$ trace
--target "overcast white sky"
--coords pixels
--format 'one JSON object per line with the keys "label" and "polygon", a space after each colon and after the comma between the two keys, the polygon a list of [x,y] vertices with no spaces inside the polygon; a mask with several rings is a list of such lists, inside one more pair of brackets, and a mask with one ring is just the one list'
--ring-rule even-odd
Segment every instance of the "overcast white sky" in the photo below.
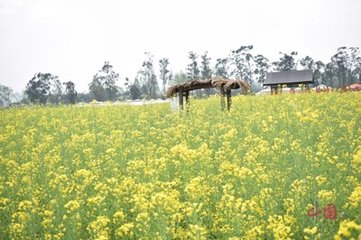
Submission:
{"label": "overcast white sky", "polygon": [[105,61],[110,61],[123,80],[127,75],[132,80],[141,66],[146,50],[154,55],[157,67],[159,58],[166,57],[170,59],[171,69],[175,72],[185,68],[188,63],[188,51],[194,51],[200,55],[207,51],[213,60],[220,57],[226,57],[232,49],[236,49],[243,45],[254,45],[254,54],[262,54],[273,61],[277,59],[280,51],[285,52],[298,51],[300,57],[308,55],[317,60],[328,61],[340,46],[361,47],[361,0],[355,0],[0,0],[0,84],[6,85],[18,91],[24,90],[27,83],[36,72],[48,72],[58,75],[61,81],[74,81],[78,92],[86,91],[93,76],[102,66]]}

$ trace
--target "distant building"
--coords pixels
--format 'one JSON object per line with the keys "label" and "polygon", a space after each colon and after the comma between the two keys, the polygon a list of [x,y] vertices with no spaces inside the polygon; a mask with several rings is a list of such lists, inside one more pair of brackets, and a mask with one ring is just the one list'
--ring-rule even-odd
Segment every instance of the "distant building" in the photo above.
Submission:
{"label": "distant building", "polygon": [[292,71],[272,72],[266,74],[267,75],[265,81],[263,85],[266,86],[270,86],[271,88],[271,94],[276,93],[276,94],[281,90],[283,86],[286,86],[290,88],[295,88],[300,86],[301,85],[305,87],[307,89],[309,89],[309,85],[310,83],[314,83],[313,74],[312,70],[296,70]]}

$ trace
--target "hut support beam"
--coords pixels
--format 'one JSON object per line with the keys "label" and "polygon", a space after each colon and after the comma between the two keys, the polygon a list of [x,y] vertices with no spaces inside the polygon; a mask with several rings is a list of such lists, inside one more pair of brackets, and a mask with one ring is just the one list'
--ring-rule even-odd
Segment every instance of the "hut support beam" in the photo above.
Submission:
{"label": "hut support beam", "polygon": [[224,96],[225,98],[225,93],[223,87],[223,85],[220,89],[221,99],[221,106],[222,112],[224,110],[225,106],[225,101]]}
{"label": "hut support beam", "polygon": [[186,107],[186,108],[188,112],[189,104],[189,91],[186,91],[185,93]]}
{"label": "hut support beam", "polygon": [[179,90],[179,104],[180,110],[183,110],[183,90],[181,87]]}
{"label": "hut support beam", "polygon": [[231,104],[231,90],[229,90],[231,89],[227,90],[227,110],[230,110]]}

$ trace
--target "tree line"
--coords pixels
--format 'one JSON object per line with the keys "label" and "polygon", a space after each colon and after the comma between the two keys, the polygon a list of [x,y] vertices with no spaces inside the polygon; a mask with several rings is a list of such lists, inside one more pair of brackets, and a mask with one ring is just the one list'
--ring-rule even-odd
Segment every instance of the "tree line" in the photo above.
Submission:
{"label": "tree line", "polygon": [[[266,77],[267,72],[274,71],[284,71],[302,69],[309,69],[313,70],[316,85],[323,84],[336,88],[342,88],[352,83],[361,82],[361,55],[358,47],[340,47],[335,54],[331,56],[330,61],[326,63],[316,60],[309,56],[299,57],[296,51],[288,53],[281,52],[277,61],[272,62],[264,56],[253,52],[253,45],[247,45],[231,51],[226,58],[216,58],[213,67],[211,63],[211,59],[207,51],[200,55],[192,51],[188,53],[189,62],[184,71],[173,73],[169,67],[170,62],[168,58],[162,58],[158,61],[159,67],[158,75],[155,71],[154,56],[146,51],[144,60],[134,79],[125,78],[124,87],[118,85],[120,75],[114,71],[112,65],[106,61],[103,66],[93,77],[89,85],[89,91],[85,93],[77,93],[74,81],[61,82],[57,75],[49,73],[36,73],[28,82],[25,89],[25,96],[21,101],[22,103],[43,104],[74,104],[78,102],[89,102],[93,100],[102,101],[112,101],[128,99],[147,99],[164,98],[166,90],[168,86],[192,80],[216,77],[227,79],[242,79],[248,81],[252,91],[259,91]],[[10,105],[13,91],[7,87],[0,84],[0,106]],[[202,94],[210,94],[209,90],[205,90]]]}

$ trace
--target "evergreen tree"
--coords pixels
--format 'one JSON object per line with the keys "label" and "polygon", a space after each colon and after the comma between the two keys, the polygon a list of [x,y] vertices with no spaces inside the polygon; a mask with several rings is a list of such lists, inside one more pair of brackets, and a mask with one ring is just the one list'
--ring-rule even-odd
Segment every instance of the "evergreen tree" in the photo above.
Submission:
{"label": "evergreen tree", "polygon": [[138,78],[135,78],[135,80],[133,84],[129,85],[129,92],[131,99],[135,100],[136,99],[141,99],[142,97],[141,87],[139,82]]}
{"label": "evergreen tree", "polygon": [[65,85],[65,95],[64,97],[65,103],[75,104],[77,97],[77,91],[75,89],[75,84],[71,81],[70,81],[62,83]]}

